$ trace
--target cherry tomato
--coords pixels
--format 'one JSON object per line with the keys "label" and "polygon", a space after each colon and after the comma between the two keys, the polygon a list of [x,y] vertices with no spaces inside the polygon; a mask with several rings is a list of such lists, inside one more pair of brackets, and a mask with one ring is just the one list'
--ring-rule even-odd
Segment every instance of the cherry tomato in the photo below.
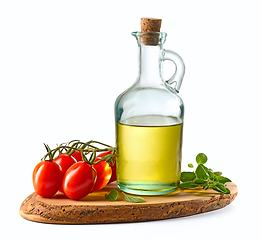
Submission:
{"label": "cherry tomato", "polygon": [[[109,182],[112,175],[112,169],[110,165],[105,161],[102,161],[97,164],[92,165],[92,167],[96,170],[97,174],[97,178],[94,186],[92,190],[92,192],[97,191],[105,187],[108,183]],[[94,162],[95,162],[101,159],[100,158],[96,158]]]}
{"label": "cherry tomato", "polygon": [[103,152],[96,156],[100,158],[101,158],[106,155],[108,154],[112,154],[114,152],[110,151],[106,151],[104,152]]}
{"label": "cherry tomato", "polygon": [[76,152],[76,151],[70,156],[73,156],[76,160],[77,162],[82,161],[83,161],[82,158],[81,152],[80,151]]}
{"label": "cherry tomato", "polygon": [[57,163],[50,161],[43,161],[39,163],[38,163],[34,169],[33,174],[33,185],[36,193],[41,196],[44,197],[52,197],[58,191],[61,186],[63,177],[63,173],[61,168]]}
{"label": "cherry tomato", "polygon": [[88,195],[92,190],[94,186],[97,176],[95,169],[91,167],[92,166],[85,162],[78,162],[74,164],[66,171],[63,178],[62,187],[64,192],[67,197],[76,200],[78,200]]}
{"label": "cherry tomato", "polygon": [[110,180],[109,183],[113,182],[117,180],[116,173],[116,161],[113,166],[110,165],[112,169],[112,175]]}
{"label": "cherry tomato", "polygon": [[[109,183],[112,182],[116,181],[117,180],[116,175],[116,161],[113,166],[110,165],[112,169],[112,175],[110,180]],[[106,155],[108,154],[112,154],[114,152],[110,151],[106,151],[108,152],[104,152],[98,155],[97,157],[101,158]]]}
{"label": "cherry tomato", "polygon": [[64,174],[70,166],[77,162],[75,158],[71,156],[63,154],[62,154],[57,157],[57,158],[52,161],[55,162],[61,167],[61,168],[63,172]]}
{"label": "cherry tomato", "polygon": [[[64,175],[68,168],[72,165],[77,162],[75,158],[71,156],[63,154],[62,154],[57,157],[57,158],[52,161],[55,162],[61,167],[61,168],[63,172],[63,176]],[[62,192],[63,192],[62,187],[58,190]]]}

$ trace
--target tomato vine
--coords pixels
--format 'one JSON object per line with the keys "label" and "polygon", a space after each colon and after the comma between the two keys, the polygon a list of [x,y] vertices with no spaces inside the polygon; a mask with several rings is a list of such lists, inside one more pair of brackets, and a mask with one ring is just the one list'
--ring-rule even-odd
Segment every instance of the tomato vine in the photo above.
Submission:
{"label": "tomato vine", "polygon": [[[102,161],[104,161],[108,162],[111,166],[115,164],[116,148],[106,144],[96,141],[92,140],[87,142],[82,142],[78,140],[74,140],[67,143],[63,143],[57,146],[56,148],[52,149],[46,144],[44,143],[45,149],[46,147],[47,152],[41,160],[42,161],[46,161],[50,160],[51,161],[55,158],[57,154],[60,155],[62,154],[71,155],[75,154],[76,152],[80,152],[82,156],[82,160],[92,165],[96,165]],[[96,154],[100,152],[105,152],[108,151],[112,151],[112,154],[108,154],[104,156],[100,159],[95,161],[96,157]]]}

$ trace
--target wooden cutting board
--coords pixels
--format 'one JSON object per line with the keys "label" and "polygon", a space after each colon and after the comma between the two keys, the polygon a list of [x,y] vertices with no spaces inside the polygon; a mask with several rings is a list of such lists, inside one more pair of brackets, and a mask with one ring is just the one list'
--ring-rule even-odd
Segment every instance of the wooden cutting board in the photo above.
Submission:
{"label": "wooden cutting board", "polygon": [[[191,190],[178,190],[171,194],[159,196],[143,196],[145,202],[139,203],[130,203],[125,200],[124,196],[119,190],[114,182],[103,189],[97,192],[92,193],[79,201],[76,201],[66,198],[64,194],[59,192],[53,198],[43,198],[34,193],[28,196],[23,202],[20,208],[20,215],[27,220],[44,223],[69,224],[86,224],[109,223],[132,222],[138,222],[156,220],[167,219],[187,216],[206,212],[222,208],[228,205],[234,200],[238,193],[238,189],[235,183],[228,183],[227,186],[231,192],[229,195],[223,195],[211,190],[206,191],[201,189]],[[113,202],[106,201],[104,196],[113,189],[117,189],[119,192],[119,196],[117,200]]]}

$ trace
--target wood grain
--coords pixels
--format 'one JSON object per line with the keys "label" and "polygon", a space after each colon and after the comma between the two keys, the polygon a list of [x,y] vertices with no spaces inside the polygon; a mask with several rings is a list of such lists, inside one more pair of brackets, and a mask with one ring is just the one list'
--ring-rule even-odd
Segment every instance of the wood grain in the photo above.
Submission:
{"label": "wood grain", "polygon": [[[156,220],[167,219],[187,216],[211,211],[225,207],[233,201],[238,194],[238,190],[236,184],[232,183],[227,184],[231,192],[229,195],[218,194],[212,190],[179,190],[171,194],[160,196],[144,196],[144,202],[140,203],[130,203],[125,200],[123,194],[119,191],[115,183],[111,183],[104,189],[90,194],[79,201],[76,201],[66,198],[65,195],[59,192],[52,198],[43,198],[34,193],[28,196],[23,202],[20,208],[20,215],[27,220],[44,223],[61,224],[86,224],[109,223],[132,222],[138,222]],[[120,192],[117,201],[111,202],[105,200],[104,196],[113,189],[116,189]]]}

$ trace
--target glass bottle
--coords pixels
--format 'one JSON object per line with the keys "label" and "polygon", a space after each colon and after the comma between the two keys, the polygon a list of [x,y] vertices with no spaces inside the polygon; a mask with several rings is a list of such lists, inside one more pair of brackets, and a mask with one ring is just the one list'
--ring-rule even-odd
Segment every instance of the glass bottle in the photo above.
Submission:
{"label": "glass bottle", "polygon": [[[178,94],[185,70],[184,62],[179,55],[174,52],[164,49],[163,45],[166,39],[167,34],[163,32],[133,32],[132,35],[136,37],[139,49],[139,73],[136,82],[128,89],[118,96],[115,103],[116,136],[117,158],[117,184],[120,190],[128,193],[144,195],[156,195],[169,193],[175,191],[180,180],[181,166],[182,144],[183,119],[184,115],[184,106],[182,101]],[[163,80],[162,75],[162,65],[164,60],[171,60],[176,66],[176,70],[172,77],[168,80]],[[176,83],[173,87],[170,85]]]}

